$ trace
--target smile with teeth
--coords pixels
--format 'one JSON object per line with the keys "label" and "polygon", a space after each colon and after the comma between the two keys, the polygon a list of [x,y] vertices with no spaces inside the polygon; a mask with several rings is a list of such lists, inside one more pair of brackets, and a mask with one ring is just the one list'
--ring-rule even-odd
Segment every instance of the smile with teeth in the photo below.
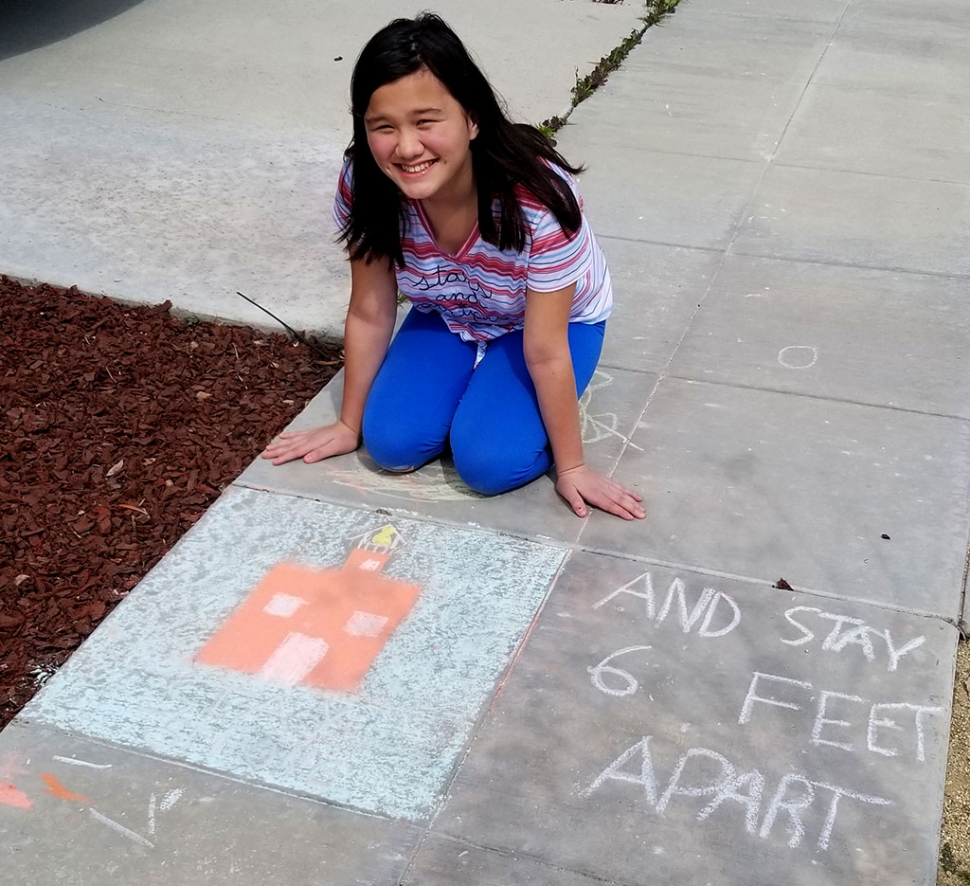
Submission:
{"label": "smile with teeth", "polygon": [[400,168],[407,174],[418,174],[424,172],[437,162],[437,160],[429,160],[419,164],[413,165],[399,164]]}

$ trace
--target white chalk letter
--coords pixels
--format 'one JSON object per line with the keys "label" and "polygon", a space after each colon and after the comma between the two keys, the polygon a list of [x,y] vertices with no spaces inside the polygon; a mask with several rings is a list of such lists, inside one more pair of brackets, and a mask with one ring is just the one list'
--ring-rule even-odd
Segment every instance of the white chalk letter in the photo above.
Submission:
{"label": "white chalk letter", "polygon": [[[707,609],[698,634],[706,638],[714,638],[723,636],[729,633],[739,624],[741,617],[739,608],[734,600],[729,596],[720,592],[716,592]],[[725,626],[713,631],[709,630],[718,606],[723,599],[733,612],[731,621]]]}
{"label": "white chalk letter", "polygon": [[819,836],[817,845],[819,849],[823,851],[827,850],[835,823],[838,806],[840,798],[844,796],[869,804],[878,805],[892,805],[892,801],[880,797],[864,795],[836,786],[814,781],[816,787],[833,792],[833,795],[822,830]]}
{"label": "white chalk letter", "polygon": [[[653,620],[655,616],[655,598],[651,572],[646,572],[617,589],[593,605],[592,609],[598,609],[621,594],[628,594],[644,600],[646,604],[645,611],[647,619]],[[633,589],[636,584],[642,581],[645,589],[638,591]]]}
{"label": "white chalk letter", "polygon": [[922,718],[924,714],[943,714],[943,708],[936,706],[924,706],[905,703],[884,703],[873,705],[870,712],[867,734],[867,746],[869,751],[886,756],[892,757],[898,755],[898,750],[894,748],[881,747],[877,745],[877,729],[882,728],[903,731],[895,720],[879,716],[882,710],[906,710],[916,712],[914,717],[917,741],[916,754],[917,761],[925,762],[925,746],[923,722]]}
{"label": "white chalk letter", "polygon": [[890,657],[888,669],[891,672],[896,671],[899,659],[920,646],[925,642],[925,637],[921,635],[909,641],[897,651],[894,647],[890,631],[887,629],[881,634],[886,641]]}
{"label": "white chalk letter", "polygon": [[742,708],[738,723],[742,725],[750,720],[752,707],[755,702],[760,702],[770,705],[795,710],[802,710],[801,705],[772,698],[763,697],[756,694],[759,680],[766,680],[775,681],[779,683],[798,686],[810,690],[812,689],[812,684],[807,682],[789,678],[754,672]]}
{"label": "white chalk letter", "polygon": [[[690,748],[679,760],[666,789],[656,805],[656,810],[659,815],[663,815],[671,798],[676,795],[695,797],[714,795],[719,793],[722,785],[733,780],[736,774],[733,766],[722,754],[703,748]],[[680,782],[689,761],[694,758],[701,758],[714,761],[720,765],[720,771],[709,783],[691,787],[683,787]]]}
{"label": "white chalk letter", "polygon": [[[607,780],[613,780],[637,784],[643,787],[648,802],[652,805],[657,804],[657,785],[649,746],[652,736],[647,736],[625,751],[591,783],[589,787],[583,790],[580,795],[587,798]],[[638,754],[641,756],[640,771],[637,775],[622,771],[623,766]]]}
{"label": "white chalk letter", "polygon": [[[764,777],[757,769],[748,773],[744,773],[725,780],[718,786],[717,793],[709,804],[698,815],[698,821],[706,820],[725,800],[732,800],[741,804],[745,809],[745,826],[748,833],[754,835],[757,831],[757,823],[764,787]],[[740,791],[747,786],[749,792],[745,794]]]}
{"label": "white chalk letter", "polygon": [[[808,808],[813,802],[815,794],[812,782],[801,776],[789,774],[782,778],[768,808],[759,833],[760,838],[767,838],[780,812],[785,811],[788,815],[789,848],[796,848],[806,832],[801,816],[801,811]],[[789,786],[796,783],[802,785],[804,789],[802,795],[786,800]]]}
{"label": "white chalk letter", "polygon": [[818,700],[816,717],[812,732],[812,743],[817,746],[824,745],[840,748],[849,751],[854,750],[854,746],[849,743],[828,740],[821,737],[822,730],[827,725],[848,727],[852,724],[848,721],[839,719],[830,719],[825,717],[827,705],[829,698],[839,698],[864,704],[864,699],[858,696],[822,690]]}
{"label": "white chalk letter", "polygon": [[781,642],[794,646],[801,645],[811,641],[816,636],[813,632],[792,617],[793,614],[799,612],[813,612],[817,614],[821,613],[820,609],[814,607],[798,606],[786,611],[785,616],[786,620],[801,631],[804,635],[794,640],[788,640],[781,637]]}
{"label": "white chalk letter", "polygon": [[690,613],[687,610],[687,604],[684,581],[676,577],[669,587],[664,604],[657,617],[658,623],[663,622],[669,615],[675,595],[677,598],[679,619],[683,633],[688,633],[694,625],[701,617],[716,592],[712,589],[706,587]]}

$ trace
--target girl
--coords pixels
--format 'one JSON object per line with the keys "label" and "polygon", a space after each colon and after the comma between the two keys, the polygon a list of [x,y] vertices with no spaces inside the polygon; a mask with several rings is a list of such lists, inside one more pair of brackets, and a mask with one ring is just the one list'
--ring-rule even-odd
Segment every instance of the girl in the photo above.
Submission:
{"label": "girl", "polygon": [[[351,83],[353,136],[340,177],[334,214],[351,261],[352,290],[345,330],[345,387],[339,421],[322,428],[281,434],[262,454],[276,465],[299,457],[308,463],[357,450],[362,437],[373,460],[391,472],[412,471],[450,447],[456,470],[467,486],[486,495],[504,492],[533,480],[555,463],[557,491],[580,517],[590,504],[629,520],[645,516],[640,497],[585,465],[577,401],[595,370],[613,297],[605,259],[584,218],[573,175],[578,173],[536,128],[510,122],[491,87],[453,31],[436,15],[424,14],[413,20],[396,19],[367,42],[356,64]],[[392,343],[399,291],[413,305]]]}

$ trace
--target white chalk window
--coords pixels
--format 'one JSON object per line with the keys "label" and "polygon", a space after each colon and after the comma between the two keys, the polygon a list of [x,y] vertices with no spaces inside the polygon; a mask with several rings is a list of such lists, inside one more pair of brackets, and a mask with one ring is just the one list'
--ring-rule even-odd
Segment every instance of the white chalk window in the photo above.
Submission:
{"label": "white chalk window", "polygon": [[344,627],[344,631],[353,636],[375,637],[379,635],[388,621],[388,617],[356,610],[348,620]]}
{"label": "white chalk window", "polygon": [[306,604],[305,600],[295,596],[284,594],[276,594],[272,598],[266,605],[263,611],[271,615],[281,617],[290,617],[302,606]]}

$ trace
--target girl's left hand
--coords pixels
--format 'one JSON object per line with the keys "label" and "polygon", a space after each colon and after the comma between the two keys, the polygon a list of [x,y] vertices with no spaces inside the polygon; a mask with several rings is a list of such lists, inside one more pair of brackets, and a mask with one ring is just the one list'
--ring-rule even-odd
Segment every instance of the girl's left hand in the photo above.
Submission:
{"label": "girl's left hand", "polygon": [[643,519],[645,515],[641,496],[621,486],[602,474],[591,469],[584,464],[558,474],[556,489],[578,516],[585,517],[588,513],[587,503],[620,517],[625,520]]}

